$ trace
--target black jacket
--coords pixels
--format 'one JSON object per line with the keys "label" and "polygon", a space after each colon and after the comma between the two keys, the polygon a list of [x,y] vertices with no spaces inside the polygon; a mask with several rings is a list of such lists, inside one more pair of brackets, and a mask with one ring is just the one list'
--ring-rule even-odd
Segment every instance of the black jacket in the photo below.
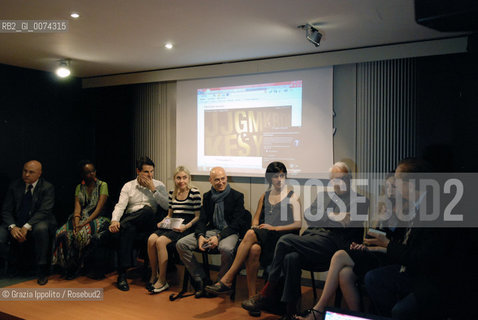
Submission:
{"label": "black jacket", "polygon": [[[244,195],[236,190],[231,189],[227,197],[225,197],[224,202],[225,220],[228,226],[219,233],[221,239],[225,238],[232,234],[238,234],[241,236],[250,226],[250,214],[247,215],[244,208]],[[206,231],[209,230],[214,229],[213,221],[214,205],[211,199],[212,193],[209,191],[203,195],[203,203],[200,212],[200,217],[196,225],[195,232],[196,239],[201,235],[205,235]]]}
{"label": "black jacket", "polygon": [[[41,221],[45,221],[51,224],[56,224],[56,220],[53,213],[54,201],[55,194],[53,185],[42,178],[40,178],[33,192],[32,199],[32,208],[30,216],[27,223],[33,226]],[[25,191],[25,182],[21,179],[17,179],[11,183],[9,187],[3,203],[1,215],[2,219],[2,225],[5,227],[16,223],[17,214],[20,208]]]}

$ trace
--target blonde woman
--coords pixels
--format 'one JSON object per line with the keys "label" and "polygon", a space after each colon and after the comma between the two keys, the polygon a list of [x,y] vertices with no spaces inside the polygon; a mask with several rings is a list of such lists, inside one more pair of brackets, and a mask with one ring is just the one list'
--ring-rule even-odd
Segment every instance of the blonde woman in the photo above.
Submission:
{"label": "blonde woman", "polygon": [[[199,212],[201,205],[201,196],[199,190],[191,185],[191,176],[189,170],[183,166],[178,166],[173,175],[175,186],[173,190],[169,191],[169,208],[167,216],[158,224],[158,230],[151,234],[148,240],[148,253],[152,274],[147,289],[153,294],[159,293],[166,290],[170,287],[166,281],[166,276],[168,257],[168,253],[166,247],[169,243],[174,242],[194,231],[193,227],[199,218]],[[185,219],[179,227],[170,229],[163,229],[164,223],[171,218],[180,218]]]}

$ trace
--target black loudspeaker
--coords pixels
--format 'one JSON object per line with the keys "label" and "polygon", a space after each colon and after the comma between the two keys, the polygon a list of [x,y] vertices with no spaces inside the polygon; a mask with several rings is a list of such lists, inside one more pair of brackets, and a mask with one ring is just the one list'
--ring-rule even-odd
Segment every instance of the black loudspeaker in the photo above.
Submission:
{"label": "black loudspeaker", "polygon": [[470,35],[469,34],[468,39],[467,46],[467,50],[469,53],[478,54],[478,33],[474,33]]}
{"label": "black loudspeaker", "polygon": [[478,31],[478,0],[415,0],[415,19],[418,24],[443,32],[455,32]]}

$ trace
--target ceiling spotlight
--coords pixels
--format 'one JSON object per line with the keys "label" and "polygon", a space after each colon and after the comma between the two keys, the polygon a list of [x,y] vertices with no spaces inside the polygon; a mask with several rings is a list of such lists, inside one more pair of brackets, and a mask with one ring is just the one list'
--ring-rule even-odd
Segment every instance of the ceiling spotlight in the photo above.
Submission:
{"label": "ceiling spotlight", "polygon": [[61,78],[65,78],[69,76],[71,74],[70,67],[70,62],[68,59],[64,59],[59,62],[59,66],[56,70],[55,72],[57,76]]}
{"label": "ceiling spotlight", "polygon": [[298,26],[298,28],[307,30],[306,31],[306,37],[308,41],[312,43],[315,47],[319,47],[321,38],[322,38],[322,34],[319,32],[318,28],[311,24],[307,23],[308,24]]}
{"label": "ceiling spotlight", "polygon": [[80,15],[78,13],[74,12],[72,13],[71,13],[70,17],[71,15],[71,17],[76,19],[80,17]]}
{"label": "ceiling spotlight", "polygon": [[170,49],[174,48],[173,47],[173,44],[171,43],[166,43],[165,46],[165,48]]}

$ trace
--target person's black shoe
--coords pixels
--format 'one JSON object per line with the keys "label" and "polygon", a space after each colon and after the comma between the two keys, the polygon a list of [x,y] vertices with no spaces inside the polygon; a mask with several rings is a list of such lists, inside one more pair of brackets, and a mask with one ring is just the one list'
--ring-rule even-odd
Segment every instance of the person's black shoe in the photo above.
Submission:
{"label": "person's black shoe", "polygon": [[264,307],[266,303],[266,297],[262,295],[260,293],[248,299],[243,301],[241,304],[242,308],[243,308],[251,312],[260,312]]}
{"label": "person's black shoe", "polygon": [[119,274],[117,281],[117,287],[122,291],[129,291],[129,286],[127,282],[126,278],[124,274],[120,275]]}
{"label": "person's black shoe", "polygon": [[259,317],[261,316],[261,312],[260,310],[258,311],[253,311],[249,310],[248,312],[250,316],[255,317]]}
{"label": "person's black shoe", "polygon": [[153,281],[149,281],[147,282],[145,288],[146,286],[146,289],[150,292],[152,292],[154,288],[154,285],[158,280],[157,276]]}
{"label": "person's black shoe", "polygon": [[42,286],[48,283],[48,277],[45,275],[40,275],[37,280],[37,284],[41,286]]}
{"label": "person's black shoe", "polygon": [[[308,317],[311,313],[312,315],[314,320],[322,320],[324,317],[324,312],[322,312],[312,308],[312,309],[305,310],[305,311],[299,314],[298,315],[304,318]],[[295,317],[294,315],[293,319],[297,319],[296,315]]]}
{"label": "person's black shoe", "polygon": [[200,281],[195,281],[194,287],[195,289],[195,294],[194,294],[196,299],[203,297],[206,295],[205,287],[204,282],[203,280],[198,280]]}
{"label": "person's black shoe", "polygon": [[45,285],[48,281],[48,266],[43,264],[39,265],[38,266],[37,273],[38,277],[37,282],[39,285]]}
{"label": "person's black shoe", "polygon": [[205,290],[207,293],[219,295],[220,294],[228,294],[232,292],[232,287],[230,287],[226,286],[223,282],[219,281],[217,283],[213,285],[209,285],[205,287]]}
{"label": "person's black shoe", "polygon": [[201,280],[199,281],[195,281],[194,287],[196,291],[195,292],[195,297],[196,299],[204,297],[208,297],[209,298],[218,296],[216,294],[208,293],[205,289],[206,285],[209,284],[205,280]]}

